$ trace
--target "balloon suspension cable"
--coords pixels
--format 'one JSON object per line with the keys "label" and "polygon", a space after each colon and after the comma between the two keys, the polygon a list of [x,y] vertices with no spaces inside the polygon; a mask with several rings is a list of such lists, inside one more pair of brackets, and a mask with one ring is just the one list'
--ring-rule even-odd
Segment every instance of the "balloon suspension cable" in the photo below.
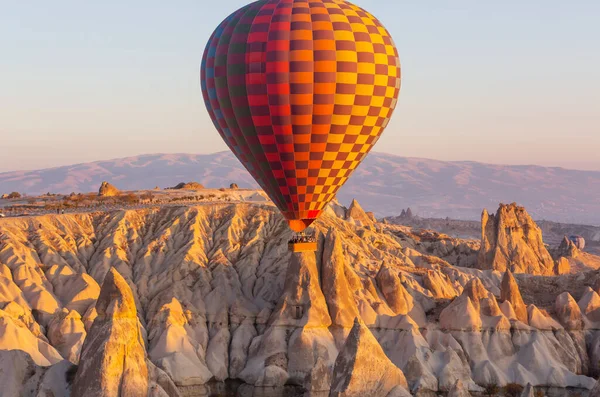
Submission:
{"label": "balloon suspension cable", "polygon": [[291,252],[313,252],[317,250],[317,241],[315,233],[311,233],[305,231],[301,232],[295,232],[291,239],[290,239],[288,243],[288,247]]}

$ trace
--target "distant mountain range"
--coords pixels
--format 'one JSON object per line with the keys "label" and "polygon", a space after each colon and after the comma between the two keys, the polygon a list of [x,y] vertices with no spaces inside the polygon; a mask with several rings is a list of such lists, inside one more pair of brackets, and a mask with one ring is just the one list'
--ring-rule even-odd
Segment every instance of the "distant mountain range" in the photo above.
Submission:
{"label": "distant mountain range", "polygon": [[[367,209],[380,216],[398,215],[403,208],[411,207],[414,214],[426,217],[448,217],[456,219],[478,220],[483,207],[495,212],[499,202],[515,202],[525,206],[535,219],[545,219],[554,221],[600,225],[600,171],[581,171],[550,167],[496,165],[471,162],[449,162],[418,158],[411,158],[372,152],[337,195],[341,203],[348,204],[354,197]],[[240,187],[258,187],[254,181],[233,155],[226,152],[205,155],[183,154],[153,154],[31,171],[0,172],[0,193],[15,191],[30,194],[84,192],[96,191],[105,179],[124,191],[173,186],[180,182],[198,181],[208,187],[224,187],[235,181]]]}

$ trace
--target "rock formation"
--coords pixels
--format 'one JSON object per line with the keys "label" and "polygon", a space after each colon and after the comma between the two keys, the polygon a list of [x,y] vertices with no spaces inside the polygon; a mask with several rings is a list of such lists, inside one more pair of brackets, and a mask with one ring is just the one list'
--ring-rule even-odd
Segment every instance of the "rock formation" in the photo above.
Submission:
{"label": "rock formation", "polygon": [[518,320],[526,324],[528,323],[528,319],[527,308],[524,302],[520,293],[518,285],[515,279],[510,270],[507,269],[503,277],[501,284],[501,301],[507,301],[511,304],[516,316]]}
{"label": "rock formation", "polygon": [[568,274],[571,272],[571,268],[570,263],[568,259],[562,256],[555,261],[555,266],[554,273],[557,275],[561,275]]}
{"label": "rock formation", "polygon": [[555,309],[559,320],[566,330],[581,330],[584,326],[584,318],[578,305],[574,299],[568,292],[564,292],[556,298]]}
{"label": "rock formation", "polygon": [[590,397],[600,397],[600,378],[595,384],[589,394]]}
{"label": "rock formation", "polygon": [[98,196],[103,197],[109,197],[118,196],[121,192],[115,187],[111,184],[105,181],[103,181],[99,189]]}
{"label": "rock formation", "polygon": [[462,381],[460,379],[455,382],[455,383],[450,390],[448,394],[448,397],[471,397],[471,395],[467,389],[465,387]]}
{"label": "rock formation", "polygon": [[195,182],[190,182],[186,183],[184,182],[180,182],[180,183],[173,187],[167,189],[178,190],[200,190],[205,188],[202,184]]}
{"label": "rock formation", "polygon": [[565,236],[558,248],[555,256],[561,257],[572,258],[576,258],[579,256],[580,250],[576,244],[572,240]]}
{"label": "rock formation", "polygon": [[321,273],[323,292],[327,302],[332,324],[340,327],[351,328],[354,324],[354,319],[359,316],[359,311],[356,305],[345,274],[346,270],[345,259],[341,242],[341,239],[335,229],[331,229],[326,238],[323,251],[322,262],[322,271]]}
{"label": "rock formation", "polygon": [[359,320],[355,319],[353,327],[348,336],[343,348],[336,359],[329,397],[356,397],[368,395],[375,397],[385,397],[398,387],[407,389],[407,383],[403,373],[389,360],[368,328],[360,324]]}
{"label": "rock formation", "polygon": [[126,281],[115,269],[111,268],[105,277],[96,306],[97,316],[83,345],[79,366],[74,380],[72,396],[79,397],[148,396],[148,368],[146,364],[146,351],[137,316],[137,312],[132,292]]}
{"label": "rock formation", "polygon": [[534,391],[534,389],[531,383],[528,383],[521,393],[520,397],[533,397],[535,396]]}
{"label": "rock formation", "polygon": [[238,185],[235,183],[231,183],[230,185],[230,189],[239,189]]}
{"label": "rock formation", "polygon": [[[114,386],[102,377],[102,371],[126,386],[140,379],[152,396],[178,396],[175,382],[187,396],[215,380],[240,380],[250,385],[274,387],[277,392],[294,385],[312,393],[329,393],[332,381],[352,386],[347,392],[363,387],[359,377],[333,373],[337,358],[352,362],[352,354],[338,355],[349,346],[355,317],[360,324],[356,353],[364,355],[364,340],[369,340],[367,352],[387,357],[380,375],[402,371],[411,390],[422,396],[464,390],[478,396],[480,385],[518,383],[563,388],[591,389],[600,370],[599,301],[596,286],[600,273],[593,270],[554,277],[514,275],[462,266],[461,253],[475,250],[473,241],[451,238],[441,233],[379,223],[367,227],[346,219],[346,211],[342,206],[329,207],[314,225],[319,251],[292,255],[286,247],[291,234],[283,217],[270,204],[249,202],[160,207],[104,213],[99,211],[0,220],[0,350],[16,349],[29,354],[34,365],[26,364],[23,376],[10,372],[18,393],[30,384],[51,384],[60,379],[68,387],[75,373],[70,364],[79,361],[79,374],[72,391]],[[377,387],[390,397],[407,395],[406,389],[379,378]],[[96,352],[112,352],[112,360],[127,371],[117,370],[107,364],[108,356]],[[360,356],[348,374],[365,373]],[[522,301],[528,302],[526,325],[523,321]],[[147,377],[140,376],[145,365]]]}
{"label": "rock formation", "polygon": [[346,213],[346,219],[354,222],[362,226],[367,226],[373,224],[373,219],[367,214],[356,200],[352,200],[351,204]]}
{"label": "rock formation", "polygon": [[41,367],[37,365],[28,354],[20,350],[4,350],[0,349],[0,396],[7,397],[36,396],[34,397],[68,396],[70,387],[69,382],[69,373],[73,371],[74,367],[66,361],[59,362],[50,367]]}
{"label": "rock formation", "polygon": [[541,229],[536,225],[523,207],[518,207],[515,203],[508,205],[501,204],[496,214],[491,216],[485,209],[482,214],[482,229],[481,246],[478,258],[478,268],[483,269],[491,269],[501,271],[508,269],[515,273],[523,273],[549,275],[554,273],[554,263],[543,242]]}

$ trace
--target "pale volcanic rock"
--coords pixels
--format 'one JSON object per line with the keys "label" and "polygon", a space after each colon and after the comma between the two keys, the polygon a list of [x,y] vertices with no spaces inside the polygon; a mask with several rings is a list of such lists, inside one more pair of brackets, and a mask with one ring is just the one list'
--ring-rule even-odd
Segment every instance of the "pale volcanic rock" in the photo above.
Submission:
{"label": "pale volcanic rock", "polygon": [[81,317],[77,311],[73,310],[70,311],[66,308],[57,313],[54,318],[50,323],[48,330],[48,338],[50,342],[60,353],[62,357],[74,364],[78,363],[82,347],[87,334],[83,323]]}
{"label": "pale volcanic rock", "polygon": [[[502,294],[502,272],[459,267],[448,263],[464,240],[454,241],[439,233],[424,231],[415,234],[407,227],[377,223],[370,229],[345,220],[345,209],[338,207],[339,216],[330,206],[314,225],[320,251],[300,258],[288,252],[287,242],[291,236],[285,221],[269,203],[205,203],[197,207],[171,206],[111,212],[100,212],[0,219],[0,277],[0,305],[15,331],[34,343],[23,344],[39,359],[55,348],[62,350],[83,324],[90,344],[95,339],[90,331],[97,316],[94,294],[78,299],[79,292],[91,291],[114,266],[130,288],[140,321],[132,319],[127,329],[139,329],[137,338],[148,341],[135,343],[136,337],[118,338],[148,351],[160,368],[147,361],[149,396],[177,395],[173,378],[188,392],[213,379],[236,378],[255,386],[299,385],[316,393],[329,390],[335,361],[351,329],[346,326],[350,311],[366,325],[389,360],[404,373],[411,389],[420,395],[444,394],[459,380],[474,394],[482,391],[477,385],[489,382],[592,388],[600,360],[600,341],[596,324],[585,329],[568,331],[556,321],[555,311],[546,312],[530,304],[528,311],[529,326],[518,320],[511,301],[495,302]],[[566,291],[578,299],[583,318],[592,320],[597,298],[584,289],[599,277],[593,272],[553,277],[517,275],[524,299],[547,309],[559,293]],[[448,299],[436,299],[425,279],[427,272],[460,297],[446,307]],[[49,368],[64,382],[66,361],[60,361]],[[406,389],[396,386],[387,395],[406,395]],[[463,328],[464,324],[481,322],[481,326]],[[50,382],[50,370],[42,375]],[[86,274],[94,280],[85,285]],[[208,372],[198,370],[203,362]],[[56,349],[56,360],[63,360]]]}
{"label": "pale volcanic rock", "polygon": [[559,320],[566,330],[581,330],[585,325],[584,318],[579,307],[573,297],[568,292],[564,292],[557,297],[555,303],[555,310]]}
{"label": "pale volcanic rock", "polygon": [[443,274],[436,270],[431,270],[424,273],[423,279],[424,287],[431,291],[433,297],[437,299],[450,299],[455,297],[458,295],[456,290],[453,287],[447,275]]}
{"label": "pale volcanic rock", "polygon": [[528,305],[528,322],[530,326],[539,330],[544,330],[549,331],[558,330],[563,328],[557,321],[550,317],[545,315],[534,305]]}
{"label": "pale volcanic rock", "polygon": [[371,332],[356,319],[344,346],[335,362],[330,397],[342,397],[365,396],[382,397],[387,396],[394,389],[399,386],[405,389],[408,387],[406,380],[402,371],[389,360]]}
{"label": "pale volcanic rock", "polygon": [[502,271],[508,269],[515,273],[524,273],[546,275],[552,275],[554,271],[554,262],[551,257],[543,242],[541,229],[534,222],[523,207],[518,207],[515,203],[508,205],[501,204],[496,214],[489,214],[485,209],[482,214],[482,231],[481,246],[478,258],[478,268],[483,269],[492,269]]}
{"label": "pale volcanic rock", "polygon": [[97,316],[97,311],[96,309],[95,304],[90,306],[83,316],[82,319],[83,322],[85,327],[85,331],[88,332],[93,324],[93,322]]}
{"label": "pale volcanic rock", "polygon": [[442,329],[451,330],[478,330],[482,328],[483,324],[480,316],[472,301],[466,294],[462,294],[462,295],[454,299],[451,304],[444,309],[440,315],[440,325]]}
{"label": "pale volcanic rock", "polygon": [[12,269],[13,281],[19,287],[32,310],[36,310],[38,314],[38,322],[43,326],[47,326],[56,311],[60,309],[60,304],[52,292],[52,286],[35,262],[34,258],[27,258],[33,253],[28,253],[26,257],[21,256],[22,260],[16,263]]}
{"label": "pale volcanic rock", "polygon": [[357,307],[352,293],[349,288],[345,273],[345,257],[341,241],[336,230],[331,228],[325,240],[323,251],[321,276],[322,282],[322,288],[328,307],[329,313],[333,325],[345,328],[352,328],[355,318],[359,317],[359,311]]}
{"label": "pale volcanic rock", "polygon": [[63,359],[59,352],[52,346],[48,342],[45,336],[39,333],[39,328],[33,331],[25,323],[20,320],[26,313],[17,305],[15,304],[10,306],[9,311],[0,309],[0,350],[21,350],[29,355],[35,364],[42,366],[48,366],[62,361]]}
{"label": "pale volcanic rock", "polygon": [[507,269],[503,277],[501,284],[501,301],[509,301],[518,320],[526,324],[528,319],[527,308],[523,300],[517,283],[511,271]]}
{"label": "pale volcanic rock", "polygon": [[592,397],[600,397],[600,378],[595,384],[593,388],[590,391],[589,396]]}
{"label": "pale volcanic rock", "polygon": [[385,263],[383,263],[376,277],[377,284],[390,308],[394,314],[408,314],[418,325],[426,325],[426,318],[425,311],[421,303],[417,301],[405,287],[401,280],[399,273],[390,266]]}
{"label": "pale volcanic rock", "polygon": [[83,346],[78,369],[74,380],[72,392],[72,397],[97,396],[146,396],[148,392],[148,369],[146,363],[146,353],[138,321],[136,308],[132,293],[124,278],[112,267],[104,279],[96,307],[99,316],[95,319]]}
{"label": "pale volcanic rock", "polygon": [[578,305],[582,313],[590,320],[594,322],[600,321],[600,295],[590,287],[586,287],[582,296],[578,302]]}
{"label": "pale volcanic rock", "polygon": [[527,383],[520,396],[521,397],[535,397],[534,390],[534,389],[531,383]]}
{"label": "pale volcanic rock", "polygon": [[406,314],[410,311],[413,299],[401,282],[399,275],[399,271],[384,263],[377,274],[376,278],[377,284],[382,293],[385,298],[388,305],[393,310],[395,314]]}
{"label": "pale volcanic rock", "polygon": [[448,392],[448,397],[471,397],[471,395],[467,389],[465,387],[463,383],[459,378]]}
{"label": "pale volcanic rock", "polygon": [[466,285],[462,294],[443,310],[440,315],[440,326],[445,329],[454,330],[478,330],[482,328],[505,329],[510,329],[510,324],[497,303],[495,296],[486,289],[478,278],[472,278]]}
{"label": "pale volcanic rock", "polygon": [[121,193],[120,192],[116,187],[109,183],[105,181],[103,181],[100,187],[98,192],[98,196],[103,197],[110,197],[117,196]]}
{"label": "pale volcanic rock", "polygon": [[231,335],[228,324],[221,322],[219,323],[214,323],[209,325],[209,342],[206,351],[206,363],[209,370],[217,381],[223,381],[229,377],[229,346]]}
{"label": "pale volcanic rock", "polygon": [[7,315],[20,327],[26,328],[35,336],[47,342],[47,340],[43,333],[43,329],[36,321],[31,311],[28,306],[22,306],[14,301],[5,304],[2,310]]}
{"label": "pale volcanic rock", "polygon": [[59,362],[50,367],[39,367],[27,353],[21,350],[6,350],[0,349],[0,394],[4,397],[19,397],[32,395],[38,397],[48,397],[69,396],[69,386],[67,381],[66,372],[71,369],[71,364],[65,361]]}
{"label": "pale volcanic rock", "polygon": [[373,218],[367,215],[367,214],[356,200],[354,199],[351,204],[346,213],[346,218],[347,220],[355,223],[360,226],[369,226],[373,224]]}
{"label": "pale volcanic rock", "polygon": [[83,273],[76,274],[71,267],[67,265],[59,266],[55,265],[46,271],[46,276],[53,286],[53,292],[64,306],[70,310],[75,310],[82,315],[87,311],[89,307],[95,303],[100,293],[100,286],[90,275]]}
{"label": "pale volcanic rock", "polygon": [[319,275],[315,257],[315,253],[309,252],[293,253],[287,271],[283,293],[270,321],[270,325],[304,327],[329,327],[332,323],[325,298],[319,284]]}
{"label": "pale volcanic rock", "polygon": [[180,302],[174,298],[169,302],[162,306],[160,310],[154,317],[150,325],[151,332],[148,336],[149,344],[149,359],[167,373],[176,384],[181,386],[202,385],[209,381],[213,376],[206,364],[206,347],[201,343],[208,338],[208,332],[205,325],[201,327],[194,327],[189,321]]}
{"label": "pale volcanic rock", "polygon": [[230,359],[229,367],[230,377],[236,379],[241,372],[243,370],[248,358],[248,351],[251,343],[258,335],[257,330],[251,318],[247,318],[233,331],[231,342],[229,360]]}
{"label": "pale volcanic rock", "polygon": [[319,275],[316,262],[315,253],[311,252],[293,253],[289,262],[283,291],[278,305],[273,312],[266,331],[262,336],[255,338],[250,346],[247,365],[238,377],[249,383],[259,386],[280,387],[289,382],[301,385],[305,383],[306,377],[311,375],[319,356],[332,365],[338,353],[333,336],[327,328],[332,324],[325,298],[319,284]]}
{"label": "pale volcanic rock", "polygon": [[[504,315],[508,320],[513,321],[519,320],[514,310],[512,303],[509,301],[504,301],[499,304],[499,306],[501,310]],[[526,320],[528,319],[526,316]],[[527,315],[527,310],[526,313]]]}

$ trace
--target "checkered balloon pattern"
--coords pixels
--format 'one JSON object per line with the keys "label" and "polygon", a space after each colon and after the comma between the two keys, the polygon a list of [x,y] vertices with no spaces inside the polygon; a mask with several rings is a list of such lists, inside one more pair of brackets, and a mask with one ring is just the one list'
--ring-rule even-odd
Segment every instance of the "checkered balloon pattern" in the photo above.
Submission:
{"label": "checkered balloon pattern", "polygon": [[400,65],[397,50],[389,33],[376,18],[362,9],[344,0],[259,0],[240,9],[225,19],[212,34],[205,50],[201,68],[201,82],[204,99],[212,121],[228,146],[281,211],[294,231],[302,231],[314,221],[374,145],[388,123],[396,105],[400,87]]}

